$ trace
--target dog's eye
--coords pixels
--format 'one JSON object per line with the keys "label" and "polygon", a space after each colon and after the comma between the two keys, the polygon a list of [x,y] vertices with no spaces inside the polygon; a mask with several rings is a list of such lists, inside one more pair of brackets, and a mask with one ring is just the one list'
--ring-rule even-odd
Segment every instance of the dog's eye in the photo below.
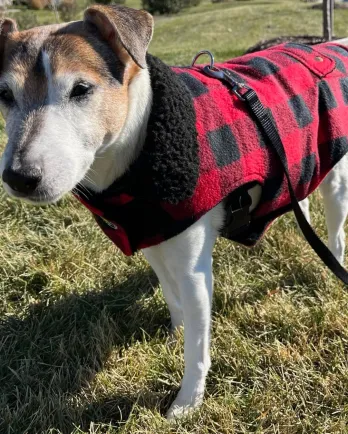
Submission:
{"label": "dog's eye", "polygon": [[86,83],[77,83],[73,88],[70,94],[70,99],[78,99],[87,95],[91,91],[92,87],[92,86]]}
{"label": "dog's eye", "polygon": [[14,97],[12,91],[8,88],[0,90],[0,99],[4,101],[6,104],[10,104],[14,102]]}

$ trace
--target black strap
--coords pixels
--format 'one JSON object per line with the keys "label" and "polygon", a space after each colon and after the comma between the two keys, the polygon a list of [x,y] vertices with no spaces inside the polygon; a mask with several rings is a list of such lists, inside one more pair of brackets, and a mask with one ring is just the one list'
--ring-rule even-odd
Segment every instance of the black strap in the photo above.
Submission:
{"label": "black strap", "polygon": [[340,264],[328,248],[317,235],[305,217],[299,205],[292,185],[289,173],[287,160],[284,148],[280,137],[272,119],[258,97],[256,93],[253,89],[249,88],[242,96],[239,92],[239,96],[247,103],[248,107],[261,127],[277,155],[282,165],[287,181],[293,209],[296,218],[305,238],[313,249],[329,269],[344,283],[348,286],[348,273],[344,267]]}

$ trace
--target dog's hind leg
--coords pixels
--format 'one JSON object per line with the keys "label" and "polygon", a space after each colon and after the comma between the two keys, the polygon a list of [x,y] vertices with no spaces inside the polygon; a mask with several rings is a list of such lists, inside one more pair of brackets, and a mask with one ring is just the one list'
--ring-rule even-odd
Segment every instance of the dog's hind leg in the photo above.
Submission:
{"label": "dog's hind leg", "polygon": [[[308,197],[299,202],[299,205],[304,215],[308,222],[309,223],[311,222],[310,217],[310,211],[309,206],[310,206]],[[303,235],[300,227],[297,221],[296,220],[297,227],[301,234]]]}
{"label": "dog's hind leg", "polygon": [[320,190],[323,197],[327,228],[328,230],[328,246],[331,251],[339,262],[342,264],[344,260],[345,242],[345,236],[344,225],[348,212],[348,158],[346,155],[327,176],[320,186]]}
{"label": "dog's hind leg", "polygon": [[171,319],[171,323],[172,331],[179,327],[183,325],[183,313],[180,301],[179,291],[176,282],[172,278],[163,260],[159,249],[149,248],[142,251],[155,272],[160,282],[162,290],[164,296],[170,312]]}
{"label": "dog's hind leg", "polygon": [[304,215],[309,223],[310,223],[310,213],[309,204],[309,200],[310,199],[306,198],[305,199],[299,202],[300,207]]}

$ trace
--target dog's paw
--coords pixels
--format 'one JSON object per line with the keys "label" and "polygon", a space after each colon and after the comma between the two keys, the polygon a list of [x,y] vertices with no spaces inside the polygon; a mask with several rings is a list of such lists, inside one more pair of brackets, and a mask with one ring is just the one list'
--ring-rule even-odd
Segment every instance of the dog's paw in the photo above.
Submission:
{"label": "dog's paw", "polygon": [[196,393],[192,396],[188,397],[181,396],[181,390],[178,396],[173,403],[166,414],[167,420],[173,420],[181,418],[186,416],[190,414],[201,406],[203,399],[204,391]]}

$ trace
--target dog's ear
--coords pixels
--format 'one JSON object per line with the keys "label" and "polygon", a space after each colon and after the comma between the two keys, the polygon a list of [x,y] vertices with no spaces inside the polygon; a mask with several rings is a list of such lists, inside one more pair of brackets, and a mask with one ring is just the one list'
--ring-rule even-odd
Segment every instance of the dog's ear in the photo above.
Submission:
{"label": "dog's ear", "polygon": [[96,26],[103,39],[107,41],[119,56],[121,60],[124,60],[122,54],[125,52],[140,68],[146,68],[146,55],[147,49],[152,38],[154,24],[152,16],[144,10],[137,10],[121,6],[113,6],[95,5],[86,10],[84,16],[84,21],[92,24]]}
{"label": "dog's ear", "polygon": [[4,18],[6,19],[0,20],[0,72],[2,71],[3,63],[3,58],[5,47],[6,41],[8,37],[9,34],[18,30],[17,26],[16,21],[13,20],[8,18]]}
{"label": "dog's ear", "polygon": [[12,32],[14,32],[18,30],[16,21],[9,18],[4,18],[6,19],[0,20],[0,35],[3,37],[7,37],[8,34]]}

